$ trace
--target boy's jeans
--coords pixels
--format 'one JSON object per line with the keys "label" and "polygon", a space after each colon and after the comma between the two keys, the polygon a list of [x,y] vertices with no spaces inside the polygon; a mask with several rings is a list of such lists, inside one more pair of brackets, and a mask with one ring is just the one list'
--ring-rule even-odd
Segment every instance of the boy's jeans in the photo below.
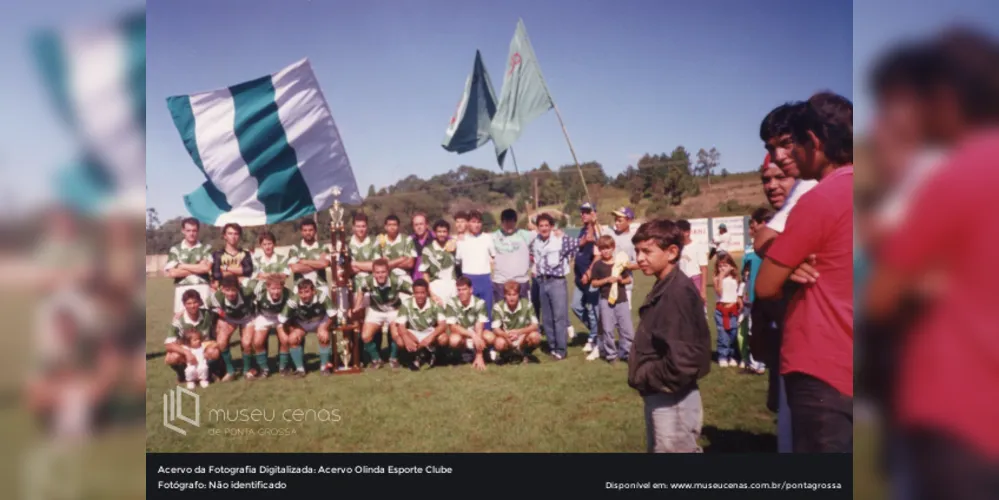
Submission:
{"label": "boy's jeans", "polygon": [[[630,302],[617,303],[611,307],[607,299],[600,298],[599,307],[599,316],[601,323],[601,333],[599,345],[606,360],[621,359],[627,359],[634,337],[634,329],[631,315]],[[615,329],[619,330],[620,342],[618,346],[615,342]]]}
{"label": "boy's jeans", "polygon": [[647,448],[649,453],[698,453],[703,452],[697,441],[700,436],[703,422],[703,412],[701,396],[696,386],[687,393],[660,393],[643,396],[647,434]]}
{"label": "boy's jeans", "polygon": [[588,342],[595,343],[599,332],[599,304],[600,296],[599,289],[595,289],[585,284],[585,290],[575,286],[572,301],[571,308],[573,312],[583,325],[587,327],[589,331]]}

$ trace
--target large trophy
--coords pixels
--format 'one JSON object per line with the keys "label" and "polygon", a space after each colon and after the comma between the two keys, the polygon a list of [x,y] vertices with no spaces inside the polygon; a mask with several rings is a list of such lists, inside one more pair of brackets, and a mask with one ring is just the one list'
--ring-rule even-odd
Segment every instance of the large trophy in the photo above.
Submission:
{"label": "large trophy", "polygon": [[335,185],[332,190],[334,201],[329,211],[331,218],[331,268],[333,278],[330,285],[330,296],[333,300],[336,310],[334,326],[333,374],[349,374],[362,372],[360,350],[362,342],[360,337],[361,331],[359,322],[355,320],[353,310],[354,289],[349,242],[344,224],[344,207],[340,204],[339,197],[343,191]]}

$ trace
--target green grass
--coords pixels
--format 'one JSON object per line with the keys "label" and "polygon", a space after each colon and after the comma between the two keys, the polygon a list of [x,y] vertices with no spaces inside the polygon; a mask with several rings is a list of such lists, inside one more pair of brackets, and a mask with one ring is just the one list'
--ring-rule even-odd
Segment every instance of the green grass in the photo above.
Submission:
{"label": "green grass", "polygon": [[[237,381],[200,390],[201,428],[188,427],[187,437],[163,428],[163,394],[175,385],[175,373],[163,364],[162,345],[172,310],[172,285],[169,279],[154,278],[147,281],[147,451],[282,452],[645,452],[645,432],[641,398],[627,384],[627,366],[611,366],[599,361],[587,362],[580,348],[586,330],[572,317],[578,339],[566,360],[557,363],[542,355],[540,364],[497,366],[489,363],[486,373],[475,372],[470,366],[440,367],[416,372],[386,369],[354,375],[322,377],[312,372],[306,379],[271,378],[253,382]],[[709,452],[766,452],[775,450],[774,416],[765,409],[766,377],[739,374],[738,370],[714,368],[701,384],[705,413],[703,444]],[[209,421],[209,409],[248,410],[265,410],[269,422],[233,422]],[[314,412],[307,422],[288,422],[283,419],[284,410],[336,410],[339,422],[321,422]],[[308,370],[318,369],[316,337],[310,334],[306,344]],[[653,281],[641,275],[636,283],[636,301],[643,299]],[[280,437],[255,433],[278,430],[288,434]],[[241,356],[239,346],[231,348],[237,365]],[[270,353],[277,353],[276,339],[271,336]],[[225,435],[250,429],[256,434]]]}

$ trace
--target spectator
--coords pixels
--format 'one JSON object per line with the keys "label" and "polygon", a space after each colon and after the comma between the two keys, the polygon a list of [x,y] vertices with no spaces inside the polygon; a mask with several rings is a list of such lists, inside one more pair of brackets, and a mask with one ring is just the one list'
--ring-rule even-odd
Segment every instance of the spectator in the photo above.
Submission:
{"label": "spectator", "polygon": [[504,301],[504,288],[507,282],[513,281],[519,284],[519,293],[521,298],[529,298],[530,288],[529,280],[530,276],[530,244],[536,235],[530,231],[516,228],[518,213],[512,209],[506,209],[501,212],[501,228],[491,234],[495,252],[492,282],[493,301],[498,304]]}
{"label": "spectator", "polygon": [[412,278],[414,281],[418,279],[426,279],[421,270],[422,257],[424,248],[434,239],[428,227],[428,221],[425,213],[417,211],[412,216],[412,223],[413,233],[411,236],[413,245],[416,255],[415,262],[412,271]]}
{"label": "spectator", "polygon": [[551,355],[555,360],[563,360],[567,354],[567,337],[569,324],[566,276],[569,272],[569,260],[578,247],[577,239],[564,235],[560,238],[551,236],[554,223],[553,216],[543,212],[537,218],[538,236],[531,244],[531,253],[533,257],[535,278],[538,285],[542,311],[541,318],[548,341]]}
{"label": "spectator", "polygon": [[596,342],[599,329],[599,291],[588,285],[582,283],[582,278],[598,254],[596,240],[599,236],[599,227],[597,223],[597,216],[593,205],[588,202],[579,207],[583,226],[577,239],[578,245],[574,260],[574,280],[575,288],[571,308],[573,312],[583,325],[589,329],[588,340],[582,351],[590,353],[594,358],[600,353],[591,354],[596,348]]}
{"label": "spectator", "polygon": [[709,251],[700,243],[694,242],[691,237],[691,224],[686,220],[678,220],[676,224],[682,233],[684,238],[679,266],[682,272],[691,279],[698,291],[702,299],[706,304],[707,299],[706,290],[706,280],[708,261],[708,255]]}
{"label": "spectator", "polygon": [[[756,300],[755,287],[755,281],[763,261],[753,248],[753,241],[758,230],[766,224],[772,217],[774,213],[772,209],[762,207],[755,210],[750,218],[749,225],[750,241],[745,251],[742,268],[744,273],[749,273],[746,282],[744,298],[744,315],[747,319],[744,338],[741,344],[742,358],[749,361],[745,368],[752,373],[761,374],[765,372],[766,365],[753,356],[749,347],[754,333],[754,328],[763,327],[764,320],[758,320],[760,325],[754,326],[754,320],[755,316],[753,306]],[[775,166],[773,170],[780,171]]]}

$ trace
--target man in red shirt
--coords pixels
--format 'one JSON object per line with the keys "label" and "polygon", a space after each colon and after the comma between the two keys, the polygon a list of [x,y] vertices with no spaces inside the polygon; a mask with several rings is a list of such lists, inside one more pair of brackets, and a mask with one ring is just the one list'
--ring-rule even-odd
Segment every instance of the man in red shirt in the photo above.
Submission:
{"label": "man in red shirt", "polygon": [[788,220],[785,232],[778,237],[767,253],[756,282],[757,297],[768,299],[779,298],[786,282],[796,268],[807,261],[812,262],[821,279],[795,290],[789,301],[781,351],[781,368],[791,412],[793,452],[852,452],[853,414],[853,156],[852,103],[844,97],[824,91],[811,97],[792,119],[793,156],[803,179],[815,179],[820,183],[801,198]]}

